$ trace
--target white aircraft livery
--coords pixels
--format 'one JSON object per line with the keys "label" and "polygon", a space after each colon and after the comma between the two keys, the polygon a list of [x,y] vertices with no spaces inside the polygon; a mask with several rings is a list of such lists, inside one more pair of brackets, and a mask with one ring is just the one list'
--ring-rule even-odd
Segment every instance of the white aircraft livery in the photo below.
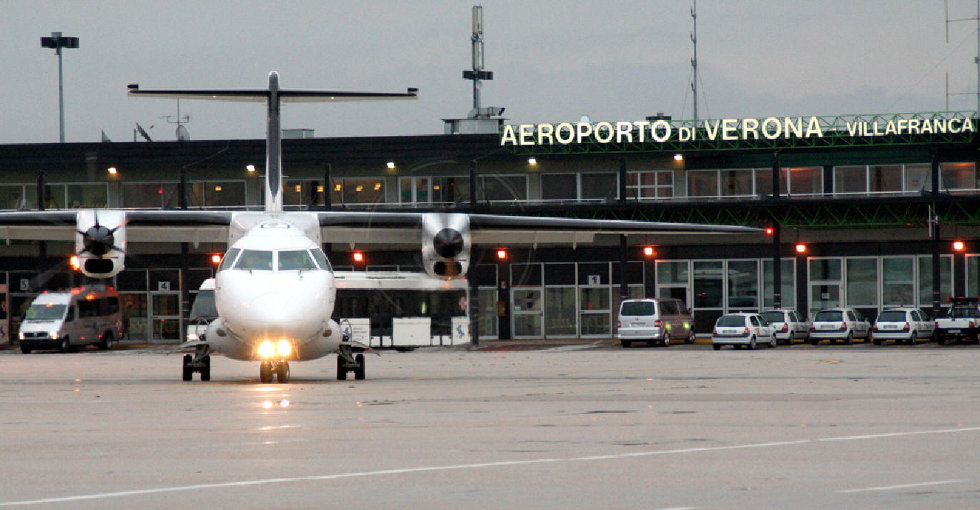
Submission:
{"label": "white aircraft livery", "polygon": [[279,89],[279,74],[271,72],[266,90],[145,90],[130,84],[129,95],[136,96],[267,102],[265,211],[169,210],[101,210],[0,212],[0,239],[74,240],[81,273],[94,278],[111,278],[124,268],[126,241],[189,242],[227,237],[227,250],[215,275],[215,301],[218,315],[199,340],[183,344],[194,352],[183,357],[183,380],[190,380],[195,372],[204,380],[210,380],[210,354],[219,354],[233,359],[260,362],[259,378],[262,383],[289,381],[291,361],[306,361],[337,354],[337,379],[344,379],[353,371],[356,380],[365,378],[364,346],[348,340],[332,317],[337,291],[333,271],[321,247],[324,242],[345,242],[350,236],[375,230],[374,240],[413,230],[421,247],[424,269],[432,278],[452,279],[466,276],[473,241],[519,232],[561,233],[588,240],[595,234],[720,233],[750,233],[759,229],[736,226],[477,214],[409,212],[283,211],[280,105],[285,102],[416,99],[417,88],[403,93],[374,93]]}

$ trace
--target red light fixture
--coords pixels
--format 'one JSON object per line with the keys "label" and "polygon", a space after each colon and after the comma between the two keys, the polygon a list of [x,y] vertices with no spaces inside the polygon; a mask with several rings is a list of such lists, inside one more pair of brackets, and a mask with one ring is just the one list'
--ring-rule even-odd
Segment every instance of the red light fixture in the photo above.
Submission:
{"label": "red light fixture", "polygon": [[352,255],[354,262],[359,263],[363,262],[364,260],[364,256],[363,252],[354,252]]}
{"label": "red light fixture", "polygon": [[953,242],[952,246],[954,251],[958,251],[956,252],[963,251],[965,248],[965,243],[962,241],[957,240]]}
{"label": "red light fixture", "polygon": [[806,245],[802,243],[798,243],[795,247],[796,253],[801,255],[806,253],[807,249]]}
{"label": "red light fixture", "polygon": [[220,264],[220,263],[222,259],[222,255],[220,254],[214,254],[211,256],[211,260],[212,264],[216,265]]}
{"label": "red light fixture", "polygon": [[655,253],[655,252],[654,248],[650,246],[647,246],[643,248],[643,255],[646,257],[652,257]]}
{"label": "red light fixture", "polygon": [[504,249],[498,249],[497,252],[497,258],[500,260],[506,260],[507,258],[507,251]]}
{"label": "red light fixture", "polygon": [[765,235],[770,236],[774,234],[774,228],[772,227],[766,227],[765,231]]}

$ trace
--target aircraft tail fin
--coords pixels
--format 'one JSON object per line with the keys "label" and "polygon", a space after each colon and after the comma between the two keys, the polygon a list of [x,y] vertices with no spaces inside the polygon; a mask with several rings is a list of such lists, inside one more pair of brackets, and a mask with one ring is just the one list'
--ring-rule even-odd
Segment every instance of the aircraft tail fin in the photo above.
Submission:
{"label": "aircraft tail fin", "polygon": [[386,93],[308,90],[279,90],[279,74],[274,71],[269,74],[269,89],[247,90],[141,90],[138,84],[129,84],[128,89],[129,95],[134,96],[255,102],[266,102],[268,108],[266,142],[266,174],[265,211],[283,211],[280,102],[329,102],[371,100],[415,99],[418,95],[418,88],[410,88],[404,93]]}

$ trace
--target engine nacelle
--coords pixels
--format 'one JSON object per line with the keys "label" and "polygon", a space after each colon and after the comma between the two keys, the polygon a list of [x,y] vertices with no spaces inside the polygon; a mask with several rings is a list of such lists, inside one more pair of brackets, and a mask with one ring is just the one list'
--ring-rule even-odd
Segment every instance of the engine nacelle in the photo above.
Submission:
{"label": "engine nacelle", "polygon": [[448,280],[461,277],[466,274],[470,260],[471,244],[471,235],[469,225],[469,215],[457,213],[423,213],[422,218],[422,258],[425,271],[431,276]]}
{"label": "engine nacelle", "polygon": [[117,274],[124,269],[124,264],[126,244],[125,223],[125,212],[113,210],[79,210],[76,219],[75,252],[78,258],[79,265],[78,269],[85,275],[95,278],[109,278]]}

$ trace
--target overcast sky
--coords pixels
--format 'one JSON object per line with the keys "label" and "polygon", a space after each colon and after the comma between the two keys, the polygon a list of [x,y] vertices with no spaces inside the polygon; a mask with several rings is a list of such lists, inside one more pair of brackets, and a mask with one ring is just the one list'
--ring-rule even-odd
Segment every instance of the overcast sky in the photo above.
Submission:
{"label": "overcast sky", "polygon": [[[56,31],[80,38],[80,48],[64,50],[66,129],[67,142],[98,142],[102,130],[114,141],[131,141],[137,121],[157,140],[175,140],[176,100],[126,97],[126,84],[137,82],[144,88],[265,88],[269,70],[279,70],[282,88],[400,92],[409,87],[421,88],[418,101],[290,104],[283,107],[283,128],[314,128],[316,136],[412,135],[442,133],[442,118],[463,118],[472,106],[472,85],[460,75],[470,64],[471,7],[475,2],[451,0],[152,1],[98,1],[4,0],[0,5],[3,30],[0,34],[0,143],[58,142],[57,58],[53,50],[40,48],[40,38]],[[952,110],[977,109],[977,25],[975,21],[951,23],[946,43],[943,0],[840,0],[810,1],[700,0],[698,4],[699,118],[945,111],[947,72]],[[483,106],[504,106],[510,123],[577,121],[583,114],[595,121],[639,120],[661,111],[678,119],[692,119],[690,0],[571,1],[567,0],[486,0],[484,4],[485,68],[494,72],[494,79],[483,86]],[[187,127],[192,139],[264,138],[264,109],[258,104],[182,100],[181,113],[192,117]],[[977,17],[975,0],[949,0],[950,18]]]}

